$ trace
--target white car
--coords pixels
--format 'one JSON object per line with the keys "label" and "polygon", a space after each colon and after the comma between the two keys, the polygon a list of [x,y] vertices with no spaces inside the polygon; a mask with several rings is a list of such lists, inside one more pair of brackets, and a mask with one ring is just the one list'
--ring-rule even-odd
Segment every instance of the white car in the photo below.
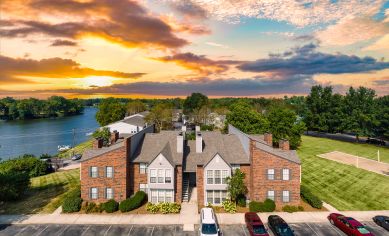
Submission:
{"label": "white car", "polygon": [[218,236],[220,231],[219,226],[218,227],[216,216],[212,208],[202,208],[200,214],[200,229],[199,227],[200,235],[203,236]]}

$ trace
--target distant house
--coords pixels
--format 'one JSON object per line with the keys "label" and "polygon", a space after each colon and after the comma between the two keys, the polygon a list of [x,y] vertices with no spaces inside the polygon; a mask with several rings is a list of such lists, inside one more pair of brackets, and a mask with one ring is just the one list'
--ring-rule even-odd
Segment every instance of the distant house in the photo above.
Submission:
{"label": "distant house", "polygon": [[224,128],[226,119],[226,115],[219,115],[219,114],[215,112],[210,112],[212,113],[209,113],[207,118],[206,121],[206,125],[213,125],[215,128],[222,129]]}
{"label": "distant house", "polygon": [[149,111],[146,111],[125,117],[124,119],[108,125],[105,127],[109,128],[111,132],[115,130],[119,132],[121,134],[134,134],[144,129],[147,124],[145,121],[145,117],[149,114]]}
{"label": "distant house", "polygon": [[289,150],[289,141],[281,140],[279,148],[272,147],[272,134],[258,135],[248,135],[230,125],[227,134],[223,134],[218,131],[201,131],[196,127],[195,140],[185,140],[185,125],[182,131],[163,131],[155,133],[152,125],[137,133],[121,139],[114,138],[113,146],[107,147],[96,146],[84,153],[84,159],[81,163],[81,184],[82,198],[87,201],[102,202],[112,198],[118,201],[125,199],[140,190],[147,192],[149,202],[180,202],[189,200],[191,191],[197,191],[197,201],[200,206],[210,203],[214,205],[220,205],[228,196],[226,179],[239,169],[246,174],[245,183],[248,189],[247,200],[263,201],[268,198],[274,200],[278,206],[300,204],[301,163],[295,150]]}

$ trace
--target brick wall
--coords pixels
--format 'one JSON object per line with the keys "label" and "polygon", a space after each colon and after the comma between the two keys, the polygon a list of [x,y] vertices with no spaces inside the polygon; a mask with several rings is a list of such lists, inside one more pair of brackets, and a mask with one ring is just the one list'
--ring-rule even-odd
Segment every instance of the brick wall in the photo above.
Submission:
{"label": "brick wall", "polygon": [[141,174],[140,171],[140,164],[138,163],[131,163],[130,166],[130,170],[129,170],[131,178],[128,179],[128,183],[131,195],[136,192],[139,191],[140,184],[147,184],[147,174]]}
{"label": "brick wall", "polygon": [[197,199],[199,208],[197,209],[200,209],[200,207],[204,206],[204,171],[203,166],[197,166],[196,173],[196,179],[197,195]]}
{"label": "brick wall", "polygon": [[183,177],[182,170],[182,166],[176,166],[175,171],[175,200],[177,203],[181,203],[182,201],[182,181]]}
{"label": "brick wall", "polygon": [[250,165],[240,165],[240,169],[244,174],[245,172],[245,177],[244,182],[246,186],[248,189],[248,193],[246,195],[248,199],[250,199],[251,187],[251,169]]}
{"label": "brick wall", "polygon": [[[260,201],[264,201],[267,197],[267,190],[275,190],[275,201],[277,206],[288,205],[300,205],[300,165],[282,158],[273,155],[256,148],[255,145],[255,141],[251,141],[251,173],[251,191],[250,196],[251,200]],[[290,169],[291,178],[287,181],[282,180],[282,169],[284,168]],[[290,191],[290,203],[282,203],[282,191]],[[267,169],[275,169],[275,180],[267,180]]]}
{"label": "brick wall", "polygon": [[[85,161],[81,163],[81,196],[85,201],[104,202],[108,200],[105,197],[105,188],[108,187],[113,188],[114,198],[117,201],[121,201],[127,198],[127,186],[126,182],[127,176],[127,161],[126,150],[125,145],[115,150]],[[98,187],[98,199],[91,201],[89,193],[92,187]],[[112,166],[114,171],[113,178],[109,178],[105,177],[105,166]],[[89,168],[93,166],[94,167],[98,167],[98,178],[93,178],[89,176]]]}

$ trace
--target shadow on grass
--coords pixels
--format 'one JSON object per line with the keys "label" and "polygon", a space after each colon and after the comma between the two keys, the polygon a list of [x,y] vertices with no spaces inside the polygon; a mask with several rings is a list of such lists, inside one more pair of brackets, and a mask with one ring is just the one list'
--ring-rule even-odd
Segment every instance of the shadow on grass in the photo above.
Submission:
{"label": "shadow on grass", "polygon": [[65,187],[66,183],[59,183],[57,184],[50,184],[40,187],[36,187],[30,188],[22,199],[15,201],[9,202],[5,202],[2,206],[3,209],[0,212],[0,214],[31,214],[38,213],[40,210],[51,202],[53,198],[55,198],[64,193],[67,189]]}

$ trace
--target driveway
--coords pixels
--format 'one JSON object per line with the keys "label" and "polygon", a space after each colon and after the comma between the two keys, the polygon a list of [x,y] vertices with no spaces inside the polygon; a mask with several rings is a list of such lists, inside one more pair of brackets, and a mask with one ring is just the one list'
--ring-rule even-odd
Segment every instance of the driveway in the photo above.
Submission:
{"label": "driveway", "polygon": [[[0,225],[0,236],[36,236],[45,235],[68,236],[80,235],[81,236],[92,236],[96,235],[103,236],[114,236],[119,235],[132,236],[154,236],[193,236],[198,235],[198,230],[199,226],[197,225],[194,232],[184,232],[182,225],[98,225],[61,225],[52,224],[48,225]],[[328,223],[301,223],[297,224],[290,224],[296,235],[301,236],[341,236],[345,235],[339,230]],[[223,236],[247,236],[249,235],[244,225],[221,225],[221,231]],[[382,236],[389,235],[389,232],[378,226],[376,226],[374,222],[364,222],[367,228],[376,235]]]}

